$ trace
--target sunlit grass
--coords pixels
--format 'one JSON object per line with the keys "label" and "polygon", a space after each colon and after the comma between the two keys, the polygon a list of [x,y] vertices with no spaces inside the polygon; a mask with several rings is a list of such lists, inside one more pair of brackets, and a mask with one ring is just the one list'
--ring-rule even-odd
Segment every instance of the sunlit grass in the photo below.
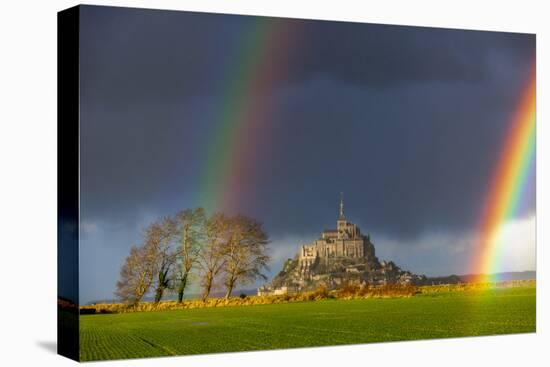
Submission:
{"label": "sunlit grass", "polygon": [[313,302],[292,302],[244,307],[218,307],[172,310],[168,311],[86,315],[81,316],[81,359],[94,360],[224,352],[363,343],[419,339],[534,332],[536,317],[536,290],[534,282],[523,282],[504,286],[491,285],[455,287],[454,291],[443,291],[443,287],[435,288],[412,297],[371,298],[346,300],[338,299],[326,299]]}

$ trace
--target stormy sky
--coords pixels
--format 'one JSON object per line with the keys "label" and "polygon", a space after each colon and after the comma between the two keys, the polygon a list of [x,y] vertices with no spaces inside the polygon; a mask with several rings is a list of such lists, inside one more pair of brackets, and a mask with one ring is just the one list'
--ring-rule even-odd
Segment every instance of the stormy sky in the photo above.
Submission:
{"label": "stormy sky", "polygon": [[[277,273],[284,258],[292,257],[300,244],[315,239],[323,229],[335,226],[340,192],[344,192],[346,217],[371,235],[379,258],[395,260],[402,268],[429,275],[464,274],[475,251],[474,247],[480,212],[505,134],[535,58],[535,35],[350,23],[85,6],[81,8],[80,61],[80,117],[81,303],[112,297],[120,267],[131,245],[140,243],[143,227],[159,216],[170,215],[183,208],[206,205],[200,174],[207,162],[205,146],[213,144],[220,109],[240,91],[227,86],[247,63],[265,48],[275,49],[263,63],[261,72],[276,75],[250,98],[251,103],[270,106],[267,113],[257,115],[254,125],[266,127],[260,143],[256,142],[246,175],[230,194],[239,199],[230,209],[261,220],[272,240],[272,274]],[[534,270],[534,169],[517,216],[508,225],[513,233],[505,270]],[[242,42],[265,28],[284,36],[259,38],[257,50],[242,51]]]}

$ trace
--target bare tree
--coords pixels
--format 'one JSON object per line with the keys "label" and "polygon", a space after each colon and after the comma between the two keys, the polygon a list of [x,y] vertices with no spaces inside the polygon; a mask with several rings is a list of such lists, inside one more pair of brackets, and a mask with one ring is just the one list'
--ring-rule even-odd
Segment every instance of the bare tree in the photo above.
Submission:
{"label": "bare tree", "polygon": [[216,281],[220,281],[227,288],[226,297],[230,297],[236,285],[252,283],[257,278],[267,278],[262,273],[270,259],[267,253],[269,240],[260,222],[244,216],[228,217],[218,212],[207,219],[202,208],[180,211],[174,218],[164,217],[154,222],[145,228],[143,246],[137,247],[133,246],[121,269],[120,276],[115,294],[126,303],[137,305],[150,290],[154,288],[154,302],[160,302],[166,290],[170,289],[177,290],[179,303],[181,302],[191,274],[196,267],[200,270],[203,301],[208,298]]}
{"label": "bare tree", "polygon": [[203,208],[196,208],[194,209],[189,209],[179,212],[176,216],[176,235],[178,244],[177,253],[178,264],[175,268],[175,272],[174,277],[176,282],[178,302],[182,302],[184,293],[191,273],[198,260],[202,242],[205,235],[205,214]]}
{"label": "bare tree", "polygon": [[227,248],[229,219],[223,213],[217,213],[207,219],[205,227],[205,233],[206,237],[204,245],[199,253],[198,260],[198,264],[200,268],[202,277],[202,286],[203,290],[202,299],[203,301],[207,299],[211,291],[216,277],[223,268],[226,260],[225,252]]}
{"label": "bare tree", "polygon": [[232,292],[237,284],[249,284],[253,282],[258,278],[268,279],[262,272],[264,269],[268,271],[268,263],[270,259],[268,252],[268,246],[269,241],[266,233],[262,228],[262,224],[256,220],[243,216],[235,216],[229,222],[229,236],[224,253],[226,258],[224,269],[224,284],[227,290],[225,297],[229,298]]}
{"label": "bare tree", "polygon": [[170,279],[169,275],[172,267],[176,260],[176,254],[172,245],[176,229],[176,225],[174,220],[168,217],[164,217],[148,226],[145,231],[145,245],[146,251],[151,257],[151,262],[156,279],[156,285],[154,301],[156,303],[160,302],[165,291],[170,286]]}
{"label": "bare tree", "polygon": [[139,247],[133,246],[120,271],[120,278],[116,285],[115,295],[124,302],[133,306],[137,305],[150,289],[154,279],[154,265],[151,261],[152,257],[147,253],[148,249],[144,246]]}

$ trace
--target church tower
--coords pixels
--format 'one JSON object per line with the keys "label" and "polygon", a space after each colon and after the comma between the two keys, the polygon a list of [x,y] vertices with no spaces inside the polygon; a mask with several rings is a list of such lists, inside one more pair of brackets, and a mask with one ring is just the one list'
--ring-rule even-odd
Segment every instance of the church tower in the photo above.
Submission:
{"label": "church tower", "polygon": [[340,207],[339,216],[339,220],[343,220],[345,219],[344,212],[343,193],[341,191],[340,196]]}
{"label": "church tower", "polygon": [[345,218],[344,212],[344,208],[343,193],[341,193],[340,196],[340,205],[339,216],[337,222],[337,230],[340,231],[346,228],[347,222]]}

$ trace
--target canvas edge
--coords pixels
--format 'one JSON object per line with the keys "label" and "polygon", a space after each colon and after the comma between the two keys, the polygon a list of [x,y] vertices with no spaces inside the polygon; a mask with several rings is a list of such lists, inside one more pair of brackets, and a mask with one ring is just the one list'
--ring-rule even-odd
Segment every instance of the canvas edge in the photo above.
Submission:
{"label": "canvas edge", "polygon": [[79,41],[80,7],[76,6],[57,13],[57,124],[57,163],[58,167],[57,178],[57,233],[58,237],[57,246],[57,283],[58,287],[57,308],[57,353],[76,361],[80,361],[79,320]]}

